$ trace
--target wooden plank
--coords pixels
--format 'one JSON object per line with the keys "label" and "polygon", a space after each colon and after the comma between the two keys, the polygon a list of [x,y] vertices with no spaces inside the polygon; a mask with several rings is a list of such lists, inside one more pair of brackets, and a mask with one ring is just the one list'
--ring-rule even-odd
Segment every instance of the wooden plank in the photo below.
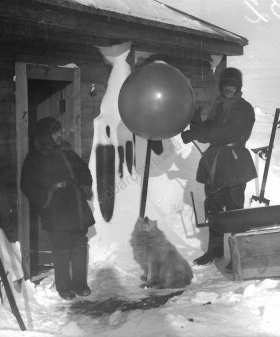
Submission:
{"label": "wooden plank", "polygon": [[12,76],[11,77],[10,79],[1,79],[1,74],[0,77],[0,89],[2,90],[6,88],[11,90],[11,92],[14,88],[14,84]]}
{"label": "wooden plank", "polygon": [[74,80],[72,86],[73,109],[73,125],[74,143],[74,147],[77,154],[81,156],[81,123],[82,125],[81,108],[80,87],[80,83],[81,79],[80,70],[79,68],[74,68]]}
{"label": "wooden plank", "polygon": [[8,140],[0,140],[0,146],[8,145],[12,145],[16,144],[16,139],[10,139]]}
{"label": "wooden plank", "polygon": [[[81,81],[85,83],[96,83],[100,84],[104,86],[106,92],[106,84],[108,81],[112,67],[108,65],[98,64],[92,64],[88,66],[83,64],[80,64],[81,72]],[[97,67],[98,68],[100,69],[98,71]]]}
{"label": "wooden plank", "polygon": [[0,116],[4,119],[6,119],[11,122],[15,121],[15,102],[6,102],[0,101]]}
{"label": "wooden plank", "polygon": [[213,74],[206,74],[200,73],[202,74],[190,74],[189,79],[191,83],[193,88],[198,87],[213,87],[214,83],[215,83]]}
{"label": "wooden plank", "polygon": [[55,81],[73,81],[74,76],[73,69],[71,68],[54,66],[50,65],[42,65],[38,66],[37,64],[27,64],[27,78],[30,79],[46,80]]}
{"label": "wooden plank", "polygon": [[25,274],[26,277],[30,277],[30,239],[29,235],[30,231],[29,204],[27,197],[22,192],[20,188],[20,183],[21,171],[24,160],[28,152],[28,104],[27,83],[26,64],[17,62],[15,65],[16,83],[16,138],[17,160],[17,201],[18,209],[17,207],[18,221],[18,230],[19,240],[21,245],[22,263]]}
{"label": "wooden plank", "polygon": [[85,116],[84,109],[82,112],[82,139],[83,139],[87,137],[92,137],[93,131],[93,121],[95,117],[93,114],[87,114],[86,118]]}
{"label": "wooden plank", "polygon": [[[206,54],[227,55],[243,55],[243,46],[238,46],[232,43],[228,43],[224,41],[213,40],[205,38],[201,38],[183,34],[182,32],[175,34],[166,30],[165,32],[154,32],[149,41],[145,40],[135,32],[135,36],[133,36],[137,50],[145,51],[149,52],[156,51],[160,48],[163,48],[166,53],[172,49],[177,49],[182,51],[180,52],[193,52]],[[145,34],[149,34],[148,30],[142,33]],[[165,39],[165,43],[161,42]],[[129,35],[125,38],[128,39]]]}
{"label": "wooden plank", "polygon": [[213,100],[213,89],[211,88],[193,88],[194,93],[195,97],[195,101],[209,101]]}
{"label": "wooden plank", "polygon": [[[77,103],[74,103],[75,99],[74,100],[75,90],[75,86],[74,81],[69,83],[61,93],[64,100],[65,98],[66,102],[66,112],[62,114],[60,119],[61,121],[63,133],[63,138],[71,143],[75,151],[79,152],[80,151],[79,146],[79,142],[78,138],[76,138],[75,132],[77,125],[75,127],[75,123],[80,123],[78,115],[80,115],[80,107],[77,107]],[[77,108],[79,110],[76,110],[76,106]],[[73,105],[76,104],[75,106]],[[77,146],[77,151],[76,149]]]}
{"label": "wooden plank", "polygon": [[[3,57],[3,55],[1,55],[0,58],[0,77],[2,81],[11,81],[13,80],[14,72],[14,61],[13,57]],[[4,47],[1,48],[1,54],[6,52],[6,44],[4,49]]]}
{"label": "wooden plank", "polygon": [[62,66],[66,64],[73,63],[91,64],[95,63],[98,69],[98,65],[102,68],[103,58],[95,51],[97,50],[92,44],[87,47],[82,43],[81,39],[75,42],[66,40],[57,42],[53,41],[48,41],[47,46],[45,40],[41,39],[37,40],[27,41],[20,39],[14,41],[13,36],[4,37],[0,35],[0,43],[7,45],[5,51],[13,55],[16,55],[16,60],[19,62],[49,65],[54,65]]}
{"label": "wooden plank", "polygon": [[0,101],[3,102],[14,102],[15,98],[15,95],[14,90],[8,87],[4,87],[6,88],[0,88]]}
{"label": "wooden plank", "polygon": [[247,232],[248,233],[237,234],[229,238],[230,249],[232,258],[234,278],[238,280],[257,278],[278,277],[280,276],[280,245],[279,247],[280,230],[271,229],[269,230],[263,230]]}
{"label": "wooden plank", "polygon": [[186,63],[178,65],[177,68],[189,77],[191,77],[193,74],[209,76],[213,75],[213,71],[211,68],[210,62],[202,62],[198,61],[194,62],[191,64],[186,61]]}
{"label": "wooden plank", "polygon": [[101,101],[99,102],[92,102],[84,100],[82,100],[82,105],[81,103],[82,109],[82,113],[83,115],[82,120],[88,119],[88,122],[91,121],[100,114],[100,107]]}

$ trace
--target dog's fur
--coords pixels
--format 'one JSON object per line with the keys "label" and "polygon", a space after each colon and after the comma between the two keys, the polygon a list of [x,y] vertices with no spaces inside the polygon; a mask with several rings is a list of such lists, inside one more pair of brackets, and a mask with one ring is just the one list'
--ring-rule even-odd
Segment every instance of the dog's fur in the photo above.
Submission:
{"label": "dog's fur", "polygon": [[144,272],[140,279],[145,282],[144,286],[159,288],[182,288],[190,284],[193,277],[193,273],[189,264],[180,254],[174,245],[169,242],[163,231],[158,228],[156,220],[151,220],[146,217],[143,219],[138,217],[130,242],[132,247],[134,259],[140,266]]}

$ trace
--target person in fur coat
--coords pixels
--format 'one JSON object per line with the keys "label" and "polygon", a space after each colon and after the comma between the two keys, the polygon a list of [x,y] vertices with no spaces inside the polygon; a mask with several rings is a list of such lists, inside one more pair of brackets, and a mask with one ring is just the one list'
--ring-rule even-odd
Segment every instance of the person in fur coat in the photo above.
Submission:
{"label": "person in fur coat", "polygon": [[[184,143],[186,144],[194,140],[204,143],[210,143],[199,162],[196,179],[200,183],[204,184],[205,188],[205,209],[206,219],[212,214],[225,210],[243,209],[244,205],[244,195],[247,182],[257,177],[257,173],[251,156],[249,151],[245,146],[246,142],[249,138],[255,121],[255,116],[253,108],[249,102],[242,98],[242,74],[237,68],[226,68],[221,72],[218,85],[221,96],[219,96],[212,112],[207,120],[203,122],[200,120],[191,123],[191,129],[186,131],[182,132],[181,136]],[[194,261],[195,264],[202,265],[210,263],[216,258],[224,257],[223,235],[216,232],[209,226],[209,236],[208,249],[206,253]],[[229,263],[228,268],[232,267]]]}
{"label": "person in fur coat", "polygon": [[[92,178],[88,166],[71,148],[70,144],[62,141],[61,128],[61,123],[51,117],[46,117],[37,122],[35,131],[34,146],[25,159],[21,174],[21,189],[33,205],[35,205],[41,218],[42,228],[46,230],[52,247],[52,251],[56,288],[61,298],[66,299],[73,299],[76,295],[87,296],[91,291],[87,284],[87,231],[95,222],[92,212],[87,201],[91,199]],[[69,271],[72,266],[72,272]]]}

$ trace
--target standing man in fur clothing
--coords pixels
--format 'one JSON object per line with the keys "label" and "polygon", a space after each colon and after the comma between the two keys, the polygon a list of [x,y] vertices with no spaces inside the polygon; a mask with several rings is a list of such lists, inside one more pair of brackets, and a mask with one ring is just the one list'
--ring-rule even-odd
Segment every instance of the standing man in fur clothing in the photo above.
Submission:
{"label": "standing man in fur clothing", "polygon": [[[21,189],[33,204],[37,206],[43,227],[47,232],[52,248],[56,288],[61,298],[66,299],[73,299],[76,295],[87,296],[91,291],[87,284],[87,235],[88,227],[92,226],[95,222],[92,212],[87,202],[92,196],[92,179],[90,171],[86,163],[71,149],[70,144],[62,142],[61,123],[51,117],[47,117],[38,121],[36,125],[34,144],[34,150],[30,151],[25,160],[21,175]],[[70,264],[73,268],[70,274]]]}
{"label": "standing man in fur clothing", "polygon": [[[211,143],[199,163],[196,180],[205,185],[205,210],[206,218],[211,214],[215,214],[224,210],[228,210],[242,209],[244,206],[244,195],[247,182],[257,177],[257,173],[253,161],[249,152],[245,147],[246,142],[249,138],[255,121],[255,116],[253,108],[246,100],[242,98],[242,74],[237,68],[226,68],[221,72],[218,85],[221,96],[217,100],[210,118],[204,122],[200,120],[196,121],[191,124],[191,130],[185,131],[181,134],[182,140],[186,144],[194,140],[204,143]],[[216,258],[224,257],[223,235],[216,232],[209,226],[209,238],[208,249],[206,253],[194,261],[195,264],[202,265],[210,263]],[[229,263],[228,268],[232,268]]]}

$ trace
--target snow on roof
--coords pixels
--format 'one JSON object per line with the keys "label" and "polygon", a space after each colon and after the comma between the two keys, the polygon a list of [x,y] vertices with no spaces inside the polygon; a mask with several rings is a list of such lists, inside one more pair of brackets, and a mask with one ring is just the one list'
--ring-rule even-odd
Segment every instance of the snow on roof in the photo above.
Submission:
{"label": "snow on roof", "polygon": [[209,37],[245,45],[249,42],[246,39],[240,36],[192,16],[179,10],[164,4],[159,0],[142,0],[138,1],[134,0],[60,0],[59,3],[60,6],[67,3],[71,4],[72,9],[75,5],[75,4],[85,6],[84,11],[88,7],[93,8],[100,13],[105,12],[121,16],[127,17],[128,20],[132,20],[133,17],[136,20],[150,21],[163,25],[171,25],[174,30],[183,31],[199,35],[204,35]]}

